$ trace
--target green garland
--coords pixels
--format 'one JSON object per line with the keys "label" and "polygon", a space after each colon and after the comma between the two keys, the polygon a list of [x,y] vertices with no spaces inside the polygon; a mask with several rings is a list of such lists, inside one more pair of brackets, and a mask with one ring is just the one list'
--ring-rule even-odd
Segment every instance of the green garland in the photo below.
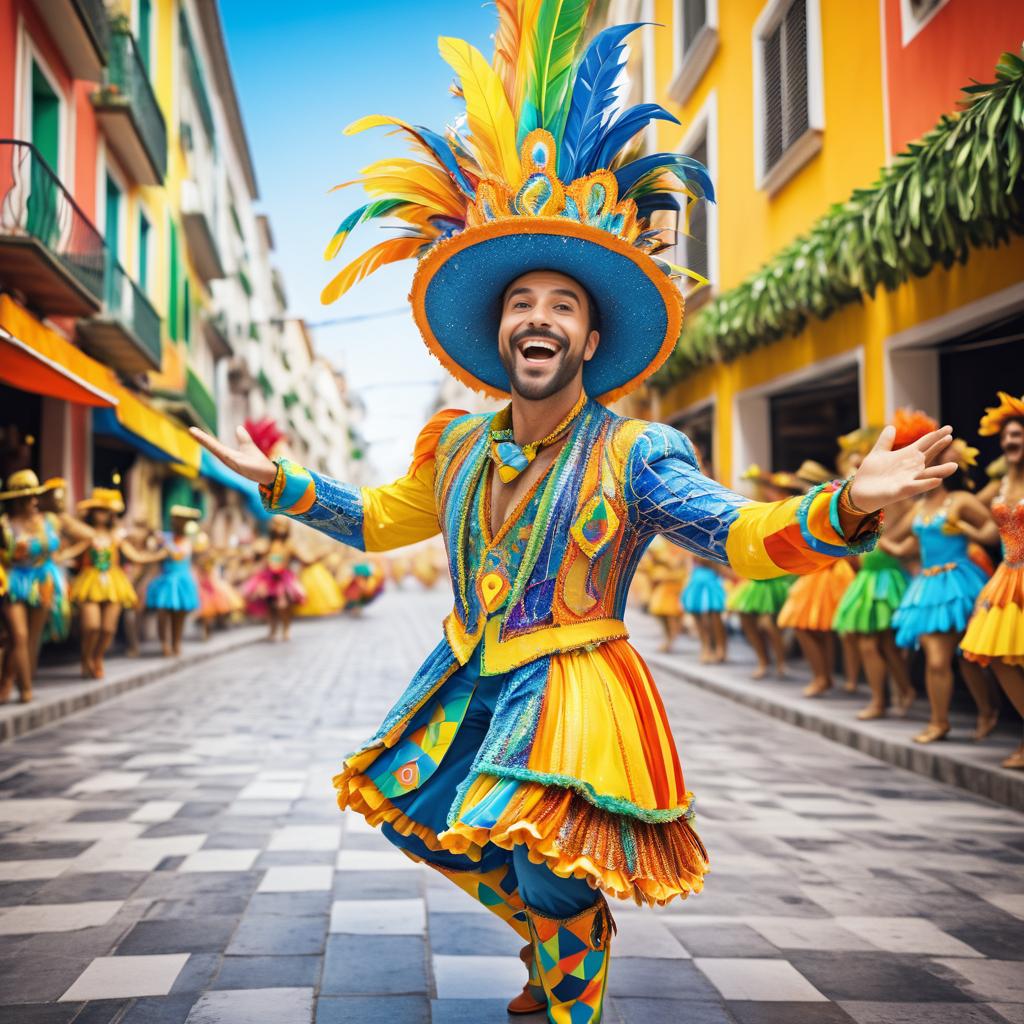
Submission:
{"label": "green garland", "polygon": [[965,263],[972,247],[995,247],[1024,232],[1024,180],[1020,174],[1024,155],[1024,47],[1019,54],[1005,52],[996,67],[994,83],[975,83],[963,88],[962,112],[946,116],[918,142],[908,144],[870,188],[856,189],[847,201],[833,205],[812,227],[736,287],[722,294],[689,320],[671,357],[651,381],[662,391],[709,363],[727,361],[780,339],[800,333],[812,315],[823,320],[841,308],[874,293],[879,284],[891,291],[914,275],[924,277],[939,263],[948,270],[955,262]]}

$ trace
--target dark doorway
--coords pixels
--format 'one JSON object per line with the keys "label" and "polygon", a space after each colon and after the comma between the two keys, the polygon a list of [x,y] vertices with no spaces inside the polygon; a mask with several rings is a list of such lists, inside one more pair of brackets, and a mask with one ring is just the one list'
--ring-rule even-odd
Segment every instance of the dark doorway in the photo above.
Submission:
{"label": "dark doorway", "polygon": [[770,397],[770,410],[772,471],[796,471],[804,460],[812,459],[831,469],[835,464],[838,437],[855,429],[860,425],[860,402],[857,366],[851,366]]}

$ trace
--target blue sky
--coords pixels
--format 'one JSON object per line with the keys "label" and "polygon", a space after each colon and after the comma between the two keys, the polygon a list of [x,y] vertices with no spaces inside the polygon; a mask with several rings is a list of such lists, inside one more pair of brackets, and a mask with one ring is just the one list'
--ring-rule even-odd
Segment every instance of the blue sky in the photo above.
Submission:
{"label": "blue sky", "polygon": [[[276,261],[284,275],[291,313],[312,322],[405,306],[413,269],[412,262],[379,270],[330,307],[321,306],[318,293],[335,271],[383,236],[380,227],[365,226],[352,235],[334,262],[323,261],[323,248],[343,215],[365,200],[358,185],[329,195],[331,186],[355,177],[371,161],[406,150],[403,140],[380,129],[347,138],[342,128],[362,115],[381,112],[438,129],[460,111],[458,103],[447,90],[453,75],[437,53],[438,35],[464,37],[490,57],[496,10],[475,0],[390,0],[386,3],[339,0],[220,0],[227,44],[259,183],[261,209],[269,215],[276,243]],[[370,454],[381,478],[402,473],[442,369],[427,353],[408,312],[364,323],[318,328],[313,333],[318,350],[345,369],[353,387],[362,392],[369,408],[364,432],[374,443]]]}

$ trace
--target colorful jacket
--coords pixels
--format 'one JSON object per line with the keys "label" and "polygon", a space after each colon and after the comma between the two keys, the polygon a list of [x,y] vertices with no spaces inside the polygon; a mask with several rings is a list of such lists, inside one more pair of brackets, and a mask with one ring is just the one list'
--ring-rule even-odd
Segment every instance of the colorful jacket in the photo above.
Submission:
{"label": "colorful jacket", "polygon": [[443,533],[454,592],[454,607],[443,623],[448,645],[463,665],[480,642],[482,674],[504,673],[541,657],[628,636],[623,620],[629,583],[647,546],[659,532],[697,555],[732,565],[743,577],[762,578],[815,571],[832,559],[873,547],[878,520],[865,519],[854,538],[843,538],[838,516],[839,483],[821,484],[807,495],[773,503],[755,503],[701,474],[690,440],[670,426],[621,417],[591,399],[575,420],[567,441],[540,485],[533,522],[520,550],[500,550],[487,535],[485,487],[478,486],[489,462],[489,433],[492,415],[443,410],[421,430],[409,470],[403,478],[381,487],[354,487],[281,459],[274,483],[261,489],[267,511],[286,514],[362,551],[390,550]]}

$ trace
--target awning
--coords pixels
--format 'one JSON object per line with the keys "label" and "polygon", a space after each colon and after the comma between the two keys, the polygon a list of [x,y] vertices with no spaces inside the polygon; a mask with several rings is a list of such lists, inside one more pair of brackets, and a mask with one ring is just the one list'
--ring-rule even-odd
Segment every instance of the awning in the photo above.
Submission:
{"label": "awning", "polygon": [[[111,416],[100,418],[101,434],[117,436],[111,422],[119,425],[131,436],[120,438],[156,460],[180,464],[188,475],[196,476],[200,463],[200,446],[187,432],[165,415],[143,402],[132,392],[122,386],[111,369],[95,360],[44,325],[12,298],[5,294],[0,296],[0,340],[5,341],[7,336],[16,341],[23,358],[35,357],[38,364],[82,386],[81,395],[93,395],[88,404],[96,406],[98,412],[114,410]],[[6,344],[0,349],[3,358],[0,379],[7,379],[7,354],[15,348]],[[15,387],[57,397],[65,396],[26,385],[13,381]]]}
{"label": "awning", "polygon": [[0,381],[21,390],[60,399],[72,403],[101,407],[114,407],[117,403],[117,398],[75,374],[70,370],[29,346],[0,327]]}
{"label": "awning", "polygon": [[259,493],[257,484],[247,479],[222,463],[203,447],[201,451],[201,461],[199,471],[201,475],[223,486],[234,489],[244,496],[249,507],[258,520],[262,520],[270,516],[264,508]]}

